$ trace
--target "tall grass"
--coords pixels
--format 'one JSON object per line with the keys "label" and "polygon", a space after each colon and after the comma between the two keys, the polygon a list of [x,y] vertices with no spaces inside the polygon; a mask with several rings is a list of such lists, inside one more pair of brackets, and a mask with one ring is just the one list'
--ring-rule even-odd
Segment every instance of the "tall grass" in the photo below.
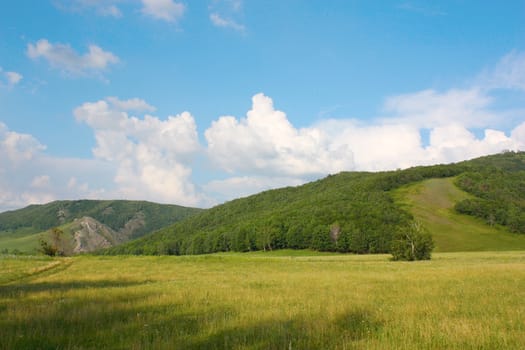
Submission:
{"label": "tall grass", "polygon": [[[231,254],[179,257],[78,257],[67,261],[59,268],[0,285],[0,348],[17,349],[280,349],[522,349],[525,344],[525,298],[525,254],[521,252],[487,252],[483,253],[437,253],[432,261],[412,263],[392,262],[384,255],[367,256],[337,255],[287,256],[256,254]],[[0,259],[2,266],[17,264],[14,259]]]}

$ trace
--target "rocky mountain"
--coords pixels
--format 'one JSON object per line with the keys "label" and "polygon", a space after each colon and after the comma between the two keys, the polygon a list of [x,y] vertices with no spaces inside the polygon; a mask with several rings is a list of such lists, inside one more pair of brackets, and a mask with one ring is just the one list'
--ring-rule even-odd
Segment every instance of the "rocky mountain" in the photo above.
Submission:
{"label": "rocky mountain", "polygon": [[75,252],[88,252],[100,248],[114,246],[145,235],[166,226],[170,225],[200,212],[201,209],[139,201],[116,200],[112,201],[85,200],[57,201],[42,205],[32,205],[18,210],[0,213],[0,251],[15,250],[33,252],[38,246],[38,241],[52,228],[59,227],[64,233],[68,240],[68,248]]}

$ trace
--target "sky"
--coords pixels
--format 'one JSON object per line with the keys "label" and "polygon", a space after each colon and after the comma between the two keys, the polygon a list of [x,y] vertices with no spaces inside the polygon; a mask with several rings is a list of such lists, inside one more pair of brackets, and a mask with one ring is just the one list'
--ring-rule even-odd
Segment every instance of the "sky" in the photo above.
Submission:
{"label": "sky", "polygon": [[204,208],[272,188],[298,185],[343,171],[377,171],[459,161],[506,150],[525,150],[525,1],[417,0],[310,0],[16,0],[0,4],[0,212],[61,199],[136,199]]}

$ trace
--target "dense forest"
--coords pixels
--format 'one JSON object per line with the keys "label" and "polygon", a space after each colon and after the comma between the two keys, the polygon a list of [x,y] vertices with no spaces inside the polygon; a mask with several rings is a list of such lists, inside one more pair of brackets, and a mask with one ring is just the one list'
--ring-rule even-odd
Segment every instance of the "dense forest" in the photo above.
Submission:
{"label": "dense forest", "polygon": [[[147,236],[107,250],[104,254],[196,254],[225,251],[236,251],[269,250],[285,248],[362,253],[378,253],[389,252],[395,235],[410,228],[414,224],[412,216],[393,201],[390,191],[399,187],[426,179],[457,176],[457,185],[478,198],[459,203],[457,210],[467,214],[480,216],[508,226],[513,232],[523,232],[525,177],[525,153],[505,152],[500,154],[454,164],[416,167],[404,170],[374,173],[364,172],[344,172],[301,186],[267,191],[256,195],[227,202]],[[490,207],[496,211],[470,211],[464,208],[474,208],[473,202],[480,208]]]}
{"label": "dense forest", "polygon": [[195,254],[225,251],[271,250],[284,248],[363,253],[378,253],[389,252],[394,234],[411,226],[412,218],[410,214],[394,203],[389,191],[400,186],[429,178],[455,176],[466,169],[462,164],[454,165],[439,165],[428,167],[418,167],[400,171],[376,173],[356,172],[344,172],[301,186],[267,191],[259,194],[225,203],[153,234],[106,251],[109,254]]}
{"label": "dense forest", "polygon": [[117,231],[122,228],[133,219],[141,220],[141,225],[136,225],[130,238],[136,238],[176,222],[201,211],[201,209],[190,208],[174,205],[158,204],[144,201],[108,200],[76,200],[74,201],[57,201],[42,205],[31,205],[22,209],[0,213],[0,232],[20,232],[24,234],[32,234],[41,232],[85,216],[91,217]]}
{"label": "dense forest", "polygon": [[489,225],[493,225],[497,224],[505,226],[512,232],[519,233],[525,233],[525,171],[507,172],[496,168],[492,168],[476,172],[472,171],[461,174],[456,180],[456,185],[465,191],[476,197],[470,199],[466,199],[456,204],[455,208],[458,212],[470,215],[484,219]]}

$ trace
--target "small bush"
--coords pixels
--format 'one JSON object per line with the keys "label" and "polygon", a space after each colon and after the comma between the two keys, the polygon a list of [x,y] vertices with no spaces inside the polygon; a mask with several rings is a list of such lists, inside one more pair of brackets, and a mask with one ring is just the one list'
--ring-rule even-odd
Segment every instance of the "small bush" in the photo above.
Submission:
{"label": "small bush", "polygon": [[416,260],[431,260],[431,253],[434,247],[434,243],[431,234],[418,222],[412,222],[409,226],[404,229],[397,232],[391,244],[391,252],[393,260],[413,261]]}

